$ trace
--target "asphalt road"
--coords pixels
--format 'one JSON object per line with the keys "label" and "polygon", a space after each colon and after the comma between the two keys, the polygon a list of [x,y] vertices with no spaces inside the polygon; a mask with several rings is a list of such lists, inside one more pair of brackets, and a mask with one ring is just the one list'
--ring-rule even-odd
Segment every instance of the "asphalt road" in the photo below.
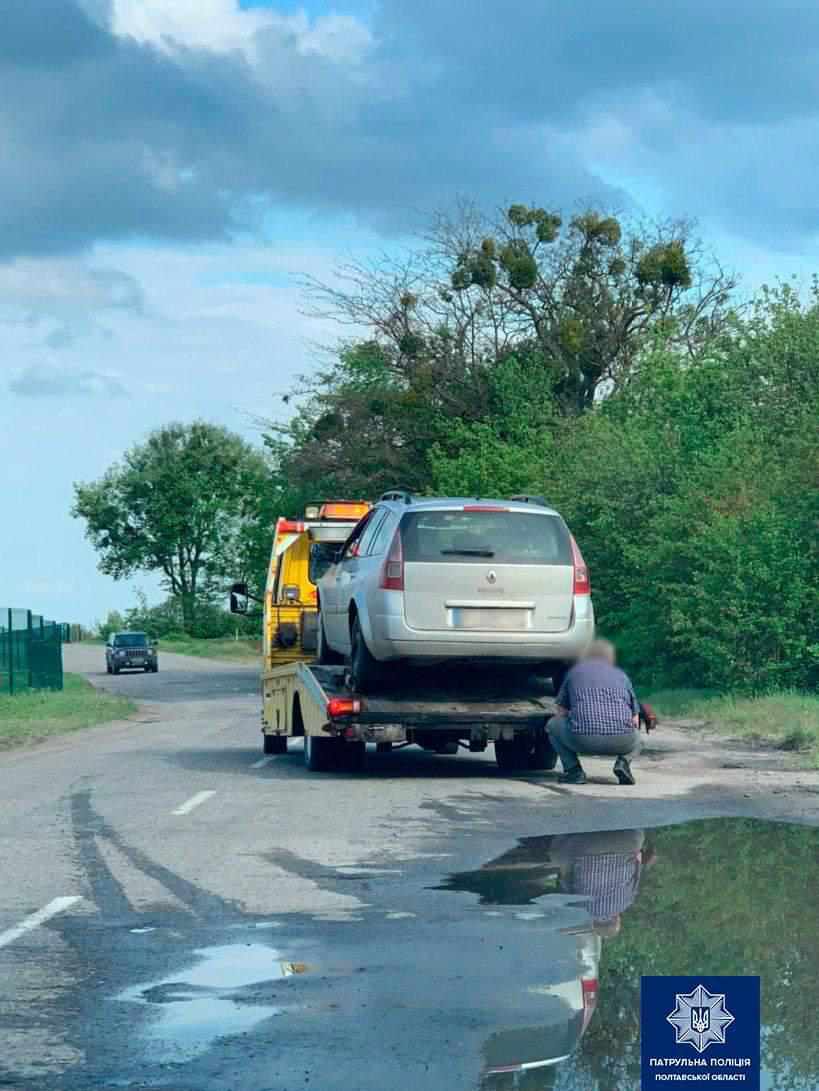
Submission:
{"label": "asphalt road", "polygon": [[[498,773],[491,754],[444,757],[413,750],[371,757],[365,773],[308,774],[299,743],[284,757],[262,758],[256,670],[164,654],[159,674],[105,676],[102,648],[68,646],[65,669],[86,673],[95,684],[138,698],[141,711],[131,719],[0,756],[0,1087],[24,1091],[100,1091],[164,1086],[172,1091],[253,1091],[495,1088],[506,1078],[481,1076],[487,1066],[572,1051],[578,1037],[571,1021],[583,944],[591,937],[587,904],[560,892],[543,899],[482,896],[468,876],[527,837],[650,827],[693,818],[761,811],[738,777],[728,789],[692,766],[679,739],[656,743],[644,757],[636,790],[611,785],[608,763],[589,763],[593,784],[579,792],[560,787],[552,775],[509,777]],[[570,1059],[520,1087],[574,1086]]]}

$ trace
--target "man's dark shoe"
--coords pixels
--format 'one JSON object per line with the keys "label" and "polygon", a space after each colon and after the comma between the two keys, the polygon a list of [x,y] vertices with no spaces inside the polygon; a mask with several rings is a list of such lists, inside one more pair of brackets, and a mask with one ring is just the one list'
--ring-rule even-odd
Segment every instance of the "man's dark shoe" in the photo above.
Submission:
{"label": "man's dark shoe", "polygon": [[635,785],[636,782],[627,757],[619,756],[614,765],[614,773],[621,785]]}
{"label": "man's dark shoe", "polygon": [[587,780],[584,770],[578,765],[572,769],[559,775],[558,780],[559,783],[576,785],[586,784]]}

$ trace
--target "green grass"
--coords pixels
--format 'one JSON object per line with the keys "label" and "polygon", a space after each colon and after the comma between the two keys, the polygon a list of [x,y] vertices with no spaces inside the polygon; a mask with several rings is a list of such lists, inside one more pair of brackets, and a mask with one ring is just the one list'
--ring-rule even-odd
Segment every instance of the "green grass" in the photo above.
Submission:
{"label": "green grass", "polygon": [[63,691],[33,691],[12,696],[0,695],[0,750],[70,732],[125,717],[135,710],[132,700],[98,691],[83,678],[72,674],[65,674]]}
{"label": "green grass", "polygon": [[180,635],[161,639],[158,644],[161,670],[161,657],[163,652],[167,652],[214,659],[257,662],[261,654],[261,643],[258,639],[242,638],[236,640],[232,638],[216,638],[206,639],[190,637]]}
{"label": "green grass", "polygon": [[705,721],[708,729],[729,737],[767,744],[782,750],[801,752],[819,767],[819,697],[803,693],[785,691],[756,697],[722,695],[704,690],[660,690],[645,697],[655,708],[660,718],[685,718]]}

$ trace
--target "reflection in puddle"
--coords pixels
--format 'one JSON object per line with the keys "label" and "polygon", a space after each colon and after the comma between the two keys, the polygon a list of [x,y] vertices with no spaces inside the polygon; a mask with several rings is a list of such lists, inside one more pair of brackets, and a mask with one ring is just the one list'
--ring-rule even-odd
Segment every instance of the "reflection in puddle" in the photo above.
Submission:
{"label": "reflection in puddle", "polygon": [[[700,821],[651,831],[632,830],[528,838],[479,869],[450,876],[439,889],[475,894],[484,916],[494,912],[541,933],[544,985],[519,982],[531,1002],[499,1007],[498,1028],[484,1040],[481,1091],[631,1091],[640,1084],[639,996],[641,975],[760,975],[763,995],[763,1087],[807,1091],[819,1089],[819,931],[816,927],[816,906],[819,900],[819,830],[746,819]],[[553,952],[546,958],[545,943],[553,944],[555,927],[550,911],[568,897],[587,911],[586,923],[558,930],[566,942],[576,942],[577,974],[556,973]],[[523,922],[532,912],[547,911],[547,920]]]}
{"label": "reflection in puddle", "polygon": [[198,961],[186,972],[155,981],[134,986],[120,993],[117,1000],[150,1006],[152,1017],[146,1031],[155,1052],[165,1059],[189,1058],[205,1052],[216,1039],[245,1032],[282,1010],[278,1005],[257,1003],[265,996],[258,986],[307,972],[306,964],[284,961],[275,949],[259,944],[217,946],[192,952]]}

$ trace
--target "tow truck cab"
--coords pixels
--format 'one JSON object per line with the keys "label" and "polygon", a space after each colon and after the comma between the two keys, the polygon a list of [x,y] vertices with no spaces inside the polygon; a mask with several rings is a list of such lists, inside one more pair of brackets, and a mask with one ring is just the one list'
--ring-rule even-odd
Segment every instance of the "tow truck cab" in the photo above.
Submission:
{"label": "tow truck cab", "polygon": [[[308,658],[316,653],[318,616],[316,582],[335,558],[336,553],[371,506],[368,501],[325,501],[307,505],[302,519],[279,518],[276,524],[263,601],[263,669]],[[246,613],[246,599],[251,597],[245,584],[234,584],[231,595],[231,612]]]}

